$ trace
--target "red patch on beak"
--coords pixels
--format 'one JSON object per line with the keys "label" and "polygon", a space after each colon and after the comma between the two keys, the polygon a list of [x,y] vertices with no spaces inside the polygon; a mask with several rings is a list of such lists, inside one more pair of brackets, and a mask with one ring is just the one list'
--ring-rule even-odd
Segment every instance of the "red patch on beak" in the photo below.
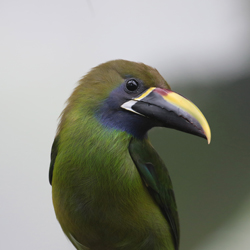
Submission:
{"label": "red patch on beak", "polygon": [[165,89],[160,88],[156,88],[152,91],[155,92],[163,96],[166,96],[173,91]]}

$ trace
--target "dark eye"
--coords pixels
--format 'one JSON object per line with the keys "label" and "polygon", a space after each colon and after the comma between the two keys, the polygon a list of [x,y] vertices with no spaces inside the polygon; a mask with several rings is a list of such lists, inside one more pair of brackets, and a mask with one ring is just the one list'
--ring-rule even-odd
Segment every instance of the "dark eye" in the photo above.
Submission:
{"label": "dark eye", "polygon": [[139,85],[139,84],[136,80],[132,79],[130,79],[126,84],[126,88],[130,91],[134,91],[138,89]]}

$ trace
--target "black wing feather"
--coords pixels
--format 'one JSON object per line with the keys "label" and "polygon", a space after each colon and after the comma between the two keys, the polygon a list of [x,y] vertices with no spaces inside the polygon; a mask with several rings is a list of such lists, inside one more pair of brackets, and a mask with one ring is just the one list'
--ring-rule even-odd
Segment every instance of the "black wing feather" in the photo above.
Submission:
{"label": "black wing feather", "polygon": [[49,173],[49,181],[52,186],[52,182],[53,174],[54,166],[56,158],[58,152],[59,136],[56,136],[53,143],[51,151],[51,159]]}

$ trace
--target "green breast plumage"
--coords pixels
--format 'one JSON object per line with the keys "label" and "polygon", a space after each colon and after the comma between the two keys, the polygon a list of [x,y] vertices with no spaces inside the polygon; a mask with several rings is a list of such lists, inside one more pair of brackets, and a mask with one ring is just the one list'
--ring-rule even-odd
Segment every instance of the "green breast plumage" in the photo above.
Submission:
{"label": "green breast plumage", "polygon": [[[72,235],[78,242],[84,246],[90,246],[94,249],[114,249],[150,249],[165,249],[165,244],[172,245],[172,232],[157,202],[149,193],[141,178],[137,168],[132,159],[128,150],[129,146],[133,145],[131,136],[126,133],[103,128],[102,126],[97,123],[93,128],[94,133],[86,135],[82,126],[82,136],[79,137],[79,127],[75,136],[82,139],[75,140],[74,135],[62,130],[60,138],[57,138],[58,142],[58,151],[54,167],[52,183],[53,183],[53,201],[57,217],[66,235]],[[92,150],[88,150],[89,145],[93,145]],[[92,143],[98,139],[98,143]]]}

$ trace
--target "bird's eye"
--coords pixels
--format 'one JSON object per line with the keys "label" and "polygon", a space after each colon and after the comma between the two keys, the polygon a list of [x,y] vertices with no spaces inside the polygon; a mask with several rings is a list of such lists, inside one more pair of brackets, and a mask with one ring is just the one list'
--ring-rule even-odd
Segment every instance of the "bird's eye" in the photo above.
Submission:
{"label": "bird's eye", "polygon": [[130,79],[126,84],[126,88],[130,91],[134,91],[138,89],[139,85],[139,84],[136,80],[132,79]]}

